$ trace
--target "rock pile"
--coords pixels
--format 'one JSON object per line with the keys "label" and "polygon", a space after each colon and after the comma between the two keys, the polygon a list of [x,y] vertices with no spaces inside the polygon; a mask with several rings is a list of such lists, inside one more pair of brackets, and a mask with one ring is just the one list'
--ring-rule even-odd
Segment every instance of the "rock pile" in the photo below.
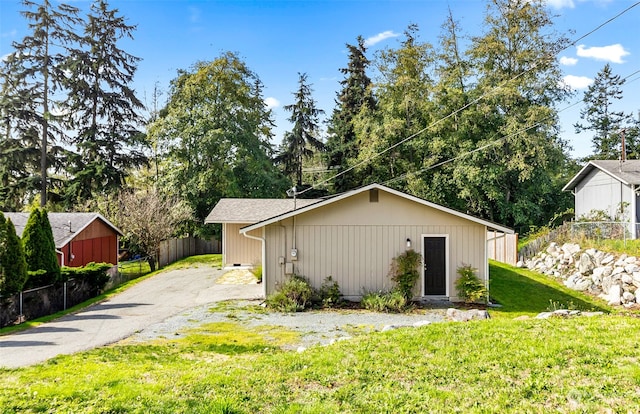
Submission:
{"label": "rock pile", "polygon": [[560,246],[556,243],[552,242],[546,250],[525,262],[519,262],[518,266],[528,268],[563,280],[564,285],[575,290],[584,291],[602,298],[607,301],[609,305],[622,305],[630,307],[640,302],[640,263],[640,259],[626,254],[616,255],[595,249],[582,250],[578,244],[567,243]]}

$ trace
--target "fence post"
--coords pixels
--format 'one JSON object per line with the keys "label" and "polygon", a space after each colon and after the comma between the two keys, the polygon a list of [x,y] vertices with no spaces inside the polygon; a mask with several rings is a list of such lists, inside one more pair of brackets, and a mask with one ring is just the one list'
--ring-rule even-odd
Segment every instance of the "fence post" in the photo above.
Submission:
{"label": "fence post", "polygon": [[63,285],[63,310],[66,310],[67,308],[67,282],[64,282]]}

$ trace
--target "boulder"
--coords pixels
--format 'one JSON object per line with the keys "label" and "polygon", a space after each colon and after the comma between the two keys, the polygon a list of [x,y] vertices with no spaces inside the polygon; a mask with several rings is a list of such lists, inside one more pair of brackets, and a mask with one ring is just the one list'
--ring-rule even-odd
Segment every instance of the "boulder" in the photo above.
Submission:
{"label": "boulder", "polygon": [[463,310],[452,308],[447,309],[446,316],[448,320],[462,322],[473,320],[481,320],[490,318],[489,313],[485,310],[472,309],[468,310]]}
{"label": "boulder", "polygon": [[606,265],[614,262],[615,260],[615,256],[612,254],[607,254],[604,258],[600,260],[600,265]]}
{"label": "boulder", "polygon": [[586,274],[591,272],[596,266],[595,260],[594,260],[593,256],[586,252],[584,252],[580,257],[579,261],[575,264],[578,270],[581,274]]}
{"label": "boulder", "polygon": [[630,292],[626,291],[622,293],[622,301],[626,303],[633,302],[635,302],[635,298],[636,298],[635,294],[634,294]]}
{"label": "boulder", "polygon": [[580,247],[578,244],[570,243],[565,243],[561,248],[563,252],[572,255],[580,251]]}
{"label": "boulder", "polygon": [[621,305],[622,299],[622,290],[620,286],[616,284],[612,284],[608,292],[607,299],[609,305],[613,306],[617,306]]}
{"label": "boulder", "polygon": [[581,278],[580,280],[575,282],[575,286],[574,289],[578,291],[584,291],[590,288],[592,284],[592,280],[585,278]]}
{"label": "boulder", "polygon": [[602,280],[603,277],[608,276],[612,274],[613,268],[610,266],[601,266],[593,269],[592,276],[594,276]]}

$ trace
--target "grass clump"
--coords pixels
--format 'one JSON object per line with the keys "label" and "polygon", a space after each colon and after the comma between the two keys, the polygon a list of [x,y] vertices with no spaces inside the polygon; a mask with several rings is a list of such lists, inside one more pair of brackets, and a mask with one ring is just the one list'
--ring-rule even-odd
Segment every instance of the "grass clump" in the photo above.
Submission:
{"label": "grass clump", "polygon": [[251,269],[251,273],[255,276],[258,281],[258,283],[262,283],[263,271],[262,265],[253,265]]}
{"label": "grass clump", "polygon": [[364,294],[361,300],[361,306],[365,309],[376,312],[395,313],[400,313],[411,309],[411,303],[400,290],[396,289],[386,292],[381,291],[379,292],[368,292]]}

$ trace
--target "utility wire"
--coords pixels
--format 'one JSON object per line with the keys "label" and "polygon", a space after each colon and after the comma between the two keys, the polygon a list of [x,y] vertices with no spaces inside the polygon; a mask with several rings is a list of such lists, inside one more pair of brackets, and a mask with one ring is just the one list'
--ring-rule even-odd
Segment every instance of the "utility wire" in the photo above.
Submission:
{"label": "utility wire", "polygon": [[[465,110],[483,99],[500,90],[504,85],[517,79],[536,68],[539,63],[536,63],[528,69],[522,72],[492,88],[487,92],[458,109],[443,117],[411,135],[383,150],[328,178],[307,188],[297,194],[302,194],[329,182],[342,175],[364,164],[368,163],[374,159],[399,146],[414,138],[451,117]],[[572,46],[576,46],[576,43],[592,34],[621,16],[640,4],[640,0],[598,26],[557,51],[550,53],[548,57],[553,57]]]}
{"label": "utility wire", "polygon": [[[479,152],[487,148],[500,144],[508,138],[516,136],[531,129],[538,127],[547,120],[552,118],[548,117],[531,126],[526,127],[502,137],[475,149],[471,150],[449,159],[444,160],[430,166],[422,168],[422,169],[405,173],[397,177],[395,177],[383,183],[383,185],[388,185],[397,181],[400,181],[410,176],[419,174],[436,168],[446,164],[468,156],[474,153]],[[559,110],[557,113],[561,113],[578,105],[584,102],[581,99]],[[622,80],[625,81],[636,74],[640,73],[640,69],[624,77]],[[627,84],[639,79],[639,77],[627,82]]]}

